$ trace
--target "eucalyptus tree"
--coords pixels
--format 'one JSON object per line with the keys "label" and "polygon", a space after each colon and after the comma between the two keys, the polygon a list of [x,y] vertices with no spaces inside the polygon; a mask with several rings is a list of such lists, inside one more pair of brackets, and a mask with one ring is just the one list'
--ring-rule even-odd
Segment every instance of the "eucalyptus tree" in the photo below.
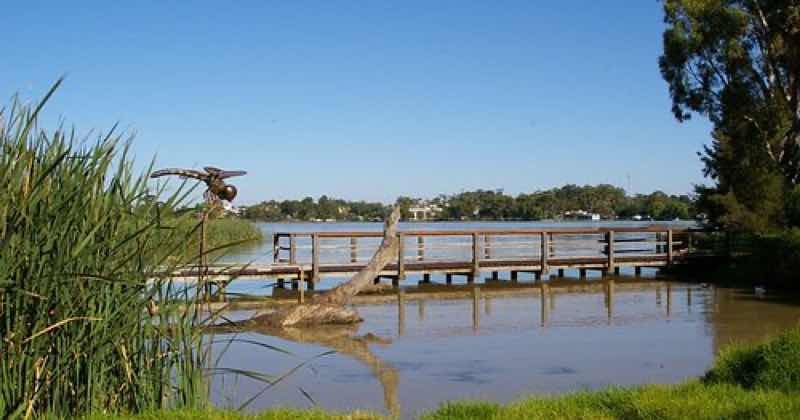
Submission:
{"label": "eucalyptus tree", "polygon": [[663,54],[659,59],[660,72],[668,84],[672,100],[672,112],[681,123],[695,114],[708,118],[713,125],[712,142],[700,154],[705,166],[705,174],[718,182],[710,199],[722,213],[720,221],[734,227],[764,229],[778,225],[783,218],[782,204],[785,193],[793,191],[800,180],[800,15],[800,4],[795,0],[663,0],[666,28],[663,38]]}

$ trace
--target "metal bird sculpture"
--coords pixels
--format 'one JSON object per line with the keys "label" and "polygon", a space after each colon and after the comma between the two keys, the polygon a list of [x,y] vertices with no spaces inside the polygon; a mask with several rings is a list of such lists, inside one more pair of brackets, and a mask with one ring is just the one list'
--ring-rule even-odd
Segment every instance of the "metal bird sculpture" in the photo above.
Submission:
{"label": "metal bird sculpture", "polygon": [[202,171],[189,169],[171,168],[163,169],[156,171],[151,174],[151,178],[156,178],[164,176],[179,176],[183,178],[190,178],[202,181],[207,185],[207,189],[204,193],[204,197],[209,205],[216,206],[221,204],[221,200],[225,200],[229,202],[233,201],[237,194],[237,190],[235,186],[224,182],[225,179],[233,177],[245,175],[246,171],[227,171],[214,167],[208,166]]}

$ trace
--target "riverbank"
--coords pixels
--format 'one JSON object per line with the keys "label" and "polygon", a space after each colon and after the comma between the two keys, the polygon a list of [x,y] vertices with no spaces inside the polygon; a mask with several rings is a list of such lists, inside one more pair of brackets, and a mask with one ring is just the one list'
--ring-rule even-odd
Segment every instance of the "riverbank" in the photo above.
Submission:
{"label": "riverbank", "polygon": [[[597,391],[585,391],[555,397],[537,396],[504,405],[490,402],[472,401],[446,403],[436,410],[420,415],[423,420],[488,419],[707,419],[735,418],[748,419],[787,419],[800,417],[800,325],[758,345],[734,345],[724,349],[704,377],[676,385],[652,385],[626,388],[614,387]],[[206,410],[157,411],[131,416],[120,415],[116,416],[94,415],[86,420],[159,420],[163,419],[278,420],[378,419],[385,418],[376,414],[358,412],[347,414],[330,413],[318,410],[268,410],[253,414],[212,409]]]}
{"label": "riverbank", "polygon": [[[448,404],[433,412],[420,416],[424,420],[533,419],[664,419],[787,419],[796,418],[800,412],[800,395],[773,391],[749,391],[734,385],[706,385],[696,382],[673,386],[649,386],[631,389],[612,389],[594,392],[583,392],[555,398],[533,398],[506,405],[483,402],[460,402]],[[229,411],[211,410],[201,411],[168,411],[147,413],[135,416],[91,416],[87,420],[245,420],[340,420],[381,419],[385,417],[367,413],[336,414],[313,410],[271,410],[255,414],[246,414]]]}

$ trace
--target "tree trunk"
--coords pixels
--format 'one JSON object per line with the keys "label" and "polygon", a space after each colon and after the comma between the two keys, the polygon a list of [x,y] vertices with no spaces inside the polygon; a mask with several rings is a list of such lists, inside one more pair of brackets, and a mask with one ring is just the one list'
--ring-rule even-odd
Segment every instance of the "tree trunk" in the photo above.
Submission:
{"label": "tree trunk", "polygon": [[357,311],[346,306],[350,303],[351,299],[361,291],[371,286],[374,280],[389,262],[397,257],[398,249],[397,225],[400,218],[400,209],[396,206],[384,223],[384,237],[377,251],[365,267],[348,281],[328,291],[315,295],[308,304],[301,304],[277,310],[273,312],[252,318],[246,322],[252,325],[256,324],[271,327],[284,328],[297,325],[350,324],[362,321]]}

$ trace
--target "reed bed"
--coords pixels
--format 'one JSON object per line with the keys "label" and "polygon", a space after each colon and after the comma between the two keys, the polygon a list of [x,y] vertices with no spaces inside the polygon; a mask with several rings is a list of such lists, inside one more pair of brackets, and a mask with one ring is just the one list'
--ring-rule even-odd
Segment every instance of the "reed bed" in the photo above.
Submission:
{"label": "reed bed", "polygon": [[197,218],[174,210],[184,205],[187,193],[183,187],[169,195],[148,188],[147,173],[136,175],[125,138],[112,131],[90,142],[77,138],[74,130],[59,128],[49,133],[36,125],[40,111],[61,82],[57,82],[39,104],[27,105],[15,100],[0,115],[0,418],[71,417],[93,412],[136,412],[155,409],[199,408],[206,402],[202,326],[211,319],[197,309],[198,290],[182,290],[167,279],[148,278],[148,274],[191,262],[182,251],[190,235],[196,235]]}

